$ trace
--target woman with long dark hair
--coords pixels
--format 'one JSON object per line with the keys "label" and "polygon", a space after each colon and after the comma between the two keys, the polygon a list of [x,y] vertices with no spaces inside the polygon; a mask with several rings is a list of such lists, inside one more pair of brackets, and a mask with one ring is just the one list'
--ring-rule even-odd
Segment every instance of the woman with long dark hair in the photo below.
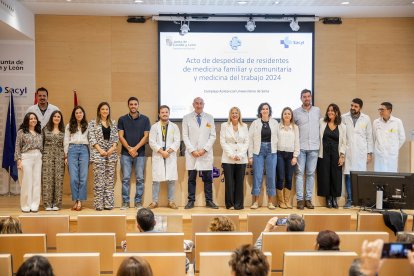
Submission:
{"label": "woman with long dark hair", "polygon": [[116,164],[118,157],[117,151],[118,133],[116,122],[111,120],[110,113],[110,105],[106,102],[102,102],[98,105],[97,112],[97,117],[89,123],[89,141],[91,148],[91,155],[90,160],[93,164],[94,180],[94,206],[97,211],[108,210],[112,210],[114,207],[114,185]]}
{"label": "woman with long dark hair", "polygon": [[336,104],[332,103],[327,108],[325,116],[320,121],[320,145],[319,156],[317,166],[318,191],[317,192],[318,196],[322,196],[326,197],[326,206],[329,208],[338,208],[337,197],[340,197],[342,188],[342,168],[345,159],[346,141],[346,126],[341,121],[341,113],[339,108]]}
{"label": "woman with long dark hair", "polygon": [[20,198],[21,210],[26,213],[31,212],[38,212],[40,202],[41,184],[42,160],[42,152],[43,147],[41,131],[41,125],[35,113],[29,112],[25,116],[17,134],[16,141],[15,152],[14,156],[19,170],[19,177],[21,189]]}
{"label": "woman with long dark hair", "polygon": [[65,128],[64,127],[63,116],[61,111],[57,110],[53,111],[47,124],[42,130],[43,140],[43,154],[42,158],[43,162],[42,173],[42,183],[43,203],[46,211],[58,211],[62,206],[63,176],[64,178],[64,154],[63,145]]}
{"label": "woman with long dark hair", "polygon": [[74,203],[72,210],[80,211],[82,208],[82,201],[87,200],[87,181],[88,175],[89,153],[88,124],[85,111],[82,106],[76,106],[73,110],[71,114],[70,120],[66,127],[64,143],[65,161],[68,167],[70,178],[70,184],[72,196],[72,200]]}

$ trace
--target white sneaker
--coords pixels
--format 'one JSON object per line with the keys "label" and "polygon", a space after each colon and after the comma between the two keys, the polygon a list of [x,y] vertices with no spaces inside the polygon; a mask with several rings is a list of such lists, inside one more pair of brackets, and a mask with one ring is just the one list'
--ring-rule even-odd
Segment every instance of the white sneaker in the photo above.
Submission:
{"label": "white sneaker", "polygon": [[51,209],[54,211],[58,211],[61,209],[59,207],[55,206]]}
{"label": "white sneaker", "polygon": [[52,207],[49,207],[45,208],[45,211],[52,211],[54,209]]}

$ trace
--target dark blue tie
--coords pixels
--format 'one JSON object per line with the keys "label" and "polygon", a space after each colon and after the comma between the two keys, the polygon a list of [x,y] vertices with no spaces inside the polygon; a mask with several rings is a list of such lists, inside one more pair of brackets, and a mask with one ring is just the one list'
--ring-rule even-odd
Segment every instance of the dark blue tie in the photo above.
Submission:
{"label": "dark blue tie", "polygon": [[201,116],[199,113],[197,116],[197,121],[199,128],[201,124]]}

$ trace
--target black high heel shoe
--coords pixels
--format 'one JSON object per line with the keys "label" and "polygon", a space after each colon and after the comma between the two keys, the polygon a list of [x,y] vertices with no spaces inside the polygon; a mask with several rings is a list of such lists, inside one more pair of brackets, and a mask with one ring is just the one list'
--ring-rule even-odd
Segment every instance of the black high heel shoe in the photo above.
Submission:
{"label": "black high heel shoe", "polygon": [[336,197],[332,197],[332,207],[336,209],[338,209],[337,197],[336,199]]}
{"label": "black high heel shoe", "polygon": [[327,196],[326,199],[326,207],[328,208],[332,208],[332,201],[330,196]]}

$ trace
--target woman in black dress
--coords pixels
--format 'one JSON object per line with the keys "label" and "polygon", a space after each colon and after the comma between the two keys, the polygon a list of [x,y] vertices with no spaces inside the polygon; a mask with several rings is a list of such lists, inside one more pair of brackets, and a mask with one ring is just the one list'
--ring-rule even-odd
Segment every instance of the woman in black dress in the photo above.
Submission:
{"label": "woman in black dress", "polygon": [[337,200],[336,198],[341,196],[342,184],[342,168],[345,159],[346,141],[346,126],[341,123],[341,113],[339,107],[333,103],[328,106],[325,116],[320,121],[320,145],[319,157],[317,166],[318,196],[322,196],[326,197],[326,206],[329,208],[338,208]]}

